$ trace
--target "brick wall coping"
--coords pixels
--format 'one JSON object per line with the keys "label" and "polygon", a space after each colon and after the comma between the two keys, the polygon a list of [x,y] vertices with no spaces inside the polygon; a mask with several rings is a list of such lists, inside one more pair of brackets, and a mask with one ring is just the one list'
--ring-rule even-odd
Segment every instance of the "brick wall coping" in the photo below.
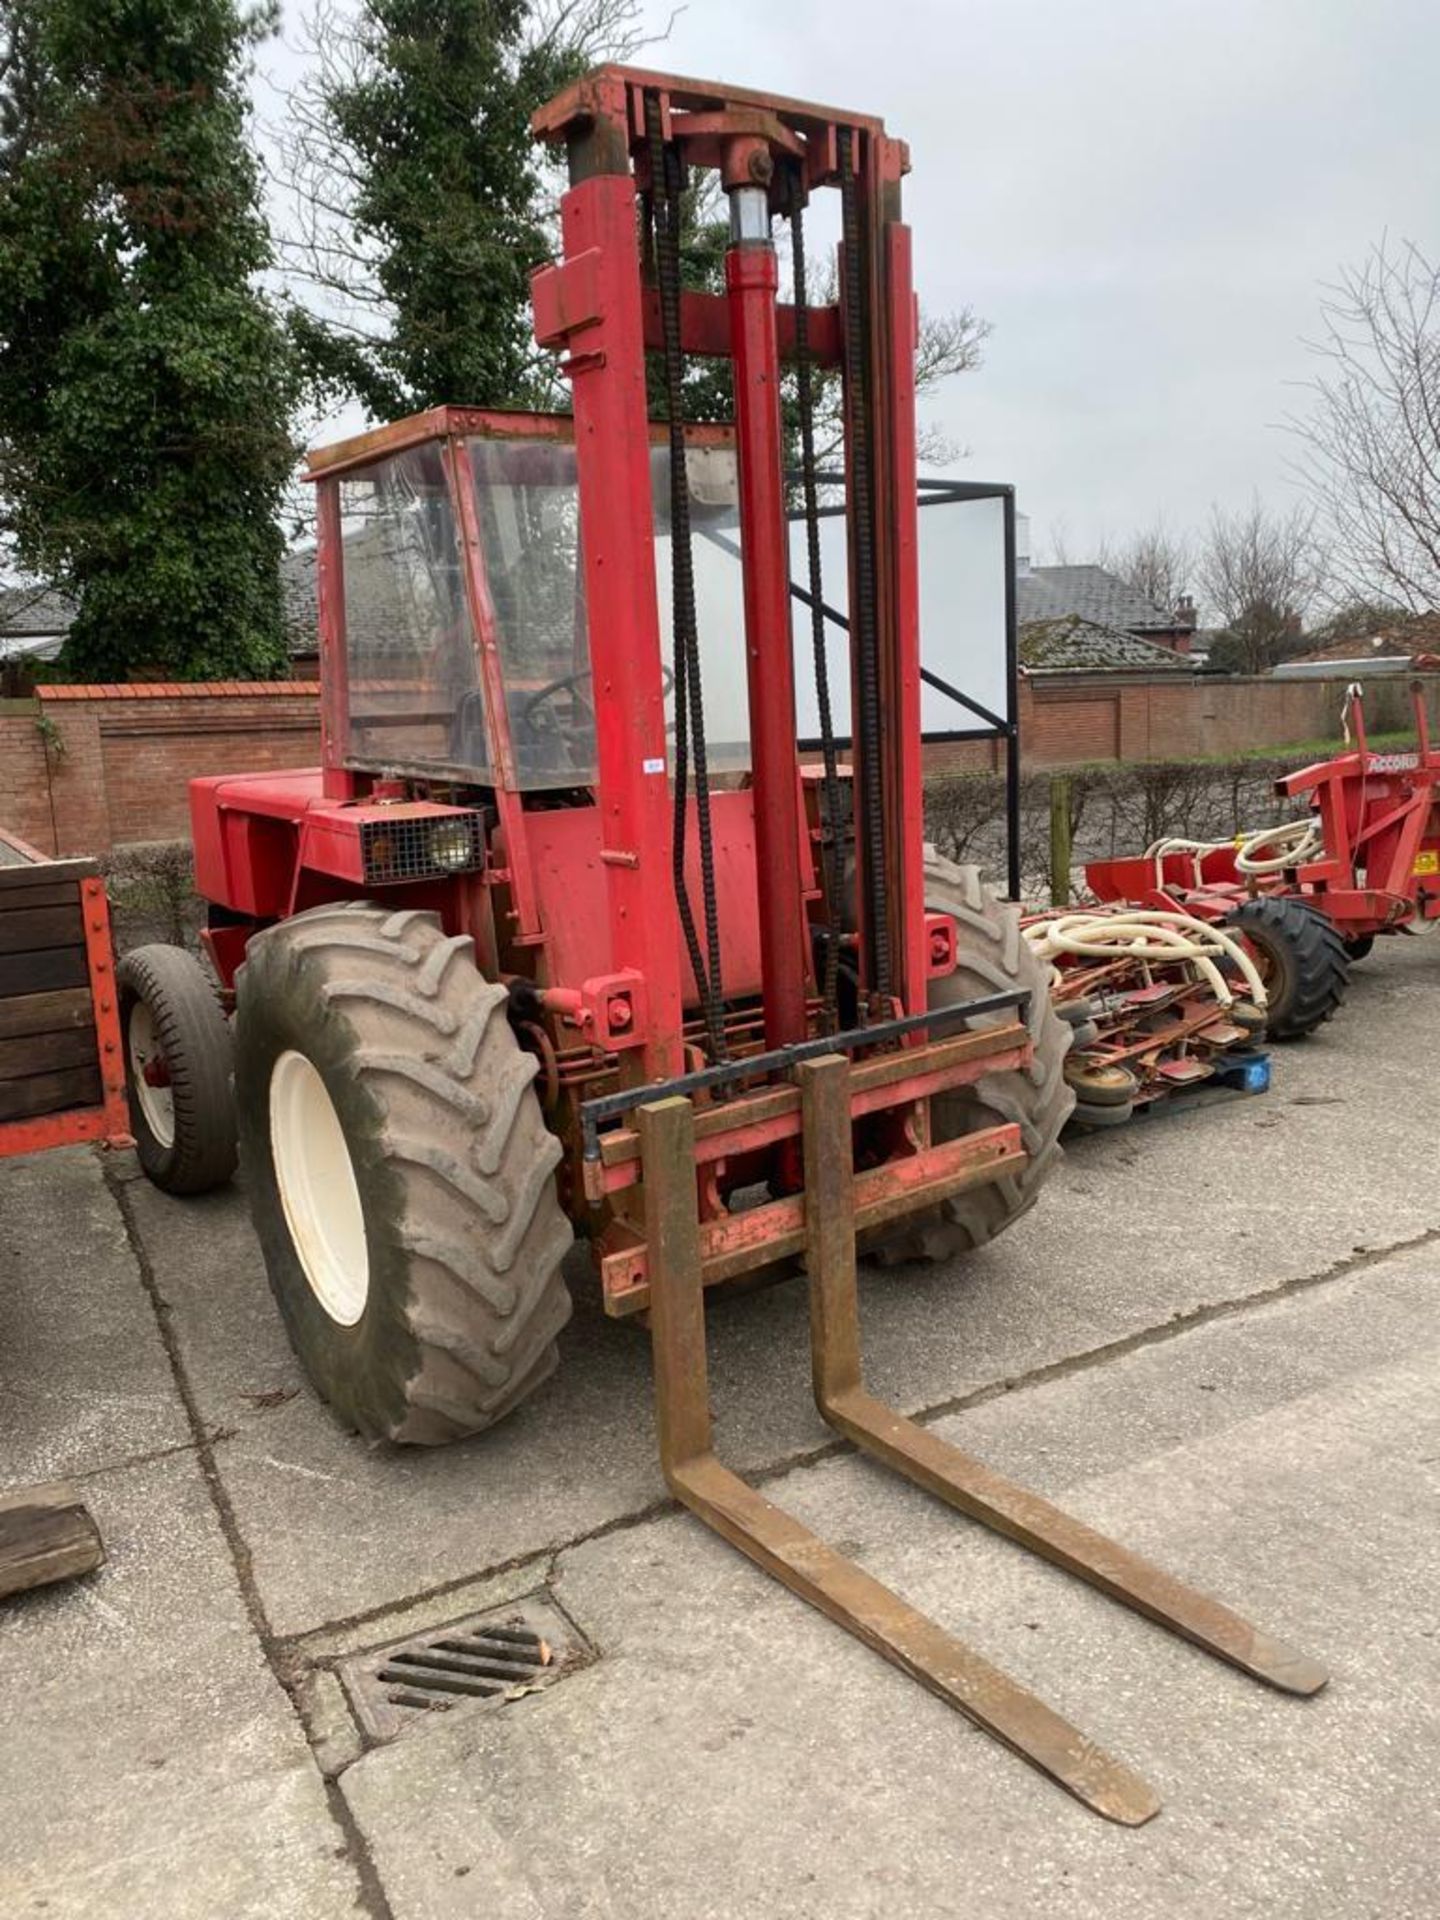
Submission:
{"label": "brick wall coping", "polygon": [[[145,700],[226,697],[265,698],[318,697],[321,684],[316,680],[275,680],[256,682],[239,682],[37,684],[34,695],[44,702]],[[1021,678],[1038,694],[1063,696],[1067,693],[1105,691],[1134,686],[1221,689],[1247,685],[1295,685],[1294,679],[1277,682],[1269,676],[1216,675],[1210,676],[1183,675],[1170,670],[1151,674],[1118,672],[1088,673],[1053,671],[1031,675],[1022,670]],[[1336,673],[1336,681],[1346,676]]]}
{"label": "brick wall coping", "polygon": [[37,685],[34,693],[43,701],[78,701],[192,698],[208,698],[216,696],[263,697],[318,696],[320,689],[318,681],[290,681],[254,682],[126,683],[119,684]]}

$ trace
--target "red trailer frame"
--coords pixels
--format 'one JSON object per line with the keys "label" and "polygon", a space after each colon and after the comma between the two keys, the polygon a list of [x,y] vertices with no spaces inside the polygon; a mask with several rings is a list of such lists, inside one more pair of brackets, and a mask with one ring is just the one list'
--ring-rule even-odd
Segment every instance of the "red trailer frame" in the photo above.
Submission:
{"label": "red trailer frame", "polygon": [[[56,861],[9,831],[0,829],[0,841],[13,857],[0,867],[0,920],[21,923],[31,902],[38,914],[64,910],[54,896],[73,887],[78,905],[84,969],[93,1025],[96,1069],[101,1095],[98,1101],[0,1121],[0,1158],[100,1140],[113,1147],[132,1145],[118,1013],[118,1000],[105,885],[91,861]],[[27,1014],[25,1002],[55,1004],[60,993],[39,991],[0,1000],[0,1036],[10,1037],[18,1049],[62,1024],[62,1015],[42,1009]],[[23,929],[0,947],[6,954],[33,951],[37,960],[49,962],[53,953],[48,945],[26,948]],[[70,949],[53,949],[57,975]],[[55,936],[47,931],[32,938],[48,942]]]}

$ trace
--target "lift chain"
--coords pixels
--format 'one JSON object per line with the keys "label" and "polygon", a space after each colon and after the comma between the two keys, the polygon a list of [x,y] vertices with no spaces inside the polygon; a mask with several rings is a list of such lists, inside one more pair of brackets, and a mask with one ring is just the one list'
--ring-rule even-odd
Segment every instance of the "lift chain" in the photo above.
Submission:
{"label": "lift chain", "polygon": [[827,658],[819,525],[813,393],[803,216],[804,189],[798,168],[792,172],[790,214],[795,332],[795,353],[802,492],[806,528],[808,579],[815,680],[824,772],[824,816],[821,834],[821,853],[827,908],[826,939],[822,981],[823,1031],[834,1032],[837,1026],[841,867],[841,799]]}
{"label": "lift chain", "polygon": [[864,918],[872,993],[887,1012],[890,1000],[891,968],[889,921],[884,898],[885,862],[877,592],[874,544],[874,492],[868,385],[869,336],[866,263],[863,256],[852,128],[838,128],[842,225],[843,289],[843,353],[849,436],[850,526],[853,545],[855,600],[852,617],[856,656],[856,709],[853,732],[858,753],[858,787],[864,837]]}
{"label": "lift chain", "polygon": [[[663,373],[668,427],[675,711],[673,877],[677,908],[700,997],[712,1059],[718,1063],[726,1058],[719,931],[684,432],[680,245],[684,180],[679,152],[663,142],[658,95],[645,94],[646,132],[651,174],[650,195],[655,231],[655,261],[661,319]],[[702,952],[685,877],[689,761],[692,744],[705,944]]]}

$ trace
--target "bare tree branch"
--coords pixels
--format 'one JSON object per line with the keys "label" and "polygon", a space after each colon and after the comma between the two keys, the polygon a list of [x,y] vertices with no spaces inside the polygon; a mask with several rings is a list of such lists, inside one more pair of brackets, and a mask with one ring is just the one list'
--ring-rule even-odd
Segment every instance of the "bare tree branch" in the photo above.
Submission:
{"label": "bare tree branch", "polygon": [[1214,507],[1207,539],[1198,557],[1196,572],[1201,591],[1232,643],[1223,649],[1244,672],[1260,673],[1301,649],[1304,616],[1321,590],[1321,566],[1314,535],[1314,512],[1300,506],[1283,515],[1266,509],[1256,497],[1248,508],[1231,514]]}
{"label": "bare tree branch", "polygon": [[1323,368],[1311,385],[1311,409],[1288,422],[1304,447],[1297,465],[1323,524],[1338,587],[1352,596],[1385,599],[1415,612],[1440,607],[1440,268],[1415,246],[1381,240],[1360,267],[1344,271],[1322,300],[1322,335],[1310,347]]}
{"label": "bare tree branch", "polygon": [[1150,527],[1117,542],[1102,540],[1094,561],[1141,593],[1158,609],[1170,614],[1188,600],[1198,561],[1194,541],[1187,535],[1171,531],[1160,518]]}

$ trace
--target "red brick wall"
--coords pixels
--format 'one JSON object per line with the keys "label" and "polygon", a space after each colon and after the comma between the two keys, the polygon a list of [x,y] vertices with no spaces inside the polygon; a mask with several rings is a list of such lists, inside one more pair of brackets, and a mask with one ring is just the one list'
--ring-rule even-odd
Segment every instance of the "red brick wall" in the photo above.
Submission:
{"label": "red brick wall", "polygon": [[[49,853],[98,853],[126,843],[182,837],[188,833],[187,782],[199,774],[287,769],[319,762],[318,688],[308,682],[41,688],[35,702],[0,702],[0,823]],[[1147,679],[1112,676],[1066,681],[1022,679],[1018,713],[1025,763],[1040,768],[1098,761],[1229,756],[1251,748],[1280,748],[1337,735],[1343,687],[1339,681],[1196,678],[1166,674]],[[926,751],[930,773],[986,770],[1003,765],[1003,748],[995,741],[936,743]],[[1372,729],[1405,725],[1403,676],[1373,680],[1366,699]],[[1427,680],[1434,712],[1440,677]]]}
{"label": "red brick wall", "polygon": [[38,724],[40,709],[35,702],[7,701],[0,703],[0,825],[47,853],[55,850],[44,742]]}
{"label": "red brick wall", "polygon": [[[200,774],[277,770],[317,764],[319,756],[318,687],[304,682],[42,688],[29,716],[16,720],[0,712],[0,820],[48,852],[103,852],[116,845],[188,836],[188,780]],[[7,729],[40,743],[41,753],[14,758]]]}
{"label": "red brick wall", "polygon": [[[1044,767],[1113,759],[1128,762],[1236,756],[1249,750],[1287,747],[1339,737],[1344,680],[1197,677],[1165,674],[1147,679],[1100,675],[1087,680],[1021,680],[1019,715],[1023,757],[1029,766]],[[1401,674],[1375,677],[1366,688],[1367,723],[1372,731],[1409,727],[1408,679]],[[1431,717],[1440,722],[1440,680],[1427,675],[1426,684]]]}
{"label": "red brick wall", "polygon": [[1035,690],[1023,683],[1032,696],[1020,713],[1022,756],[1028,764],[1040,766],[1111,760],[1120,756],[1122,704],[1116,692],[1102,687],[1079,689],[1061,699],[1050,698],[1050,688]]}

